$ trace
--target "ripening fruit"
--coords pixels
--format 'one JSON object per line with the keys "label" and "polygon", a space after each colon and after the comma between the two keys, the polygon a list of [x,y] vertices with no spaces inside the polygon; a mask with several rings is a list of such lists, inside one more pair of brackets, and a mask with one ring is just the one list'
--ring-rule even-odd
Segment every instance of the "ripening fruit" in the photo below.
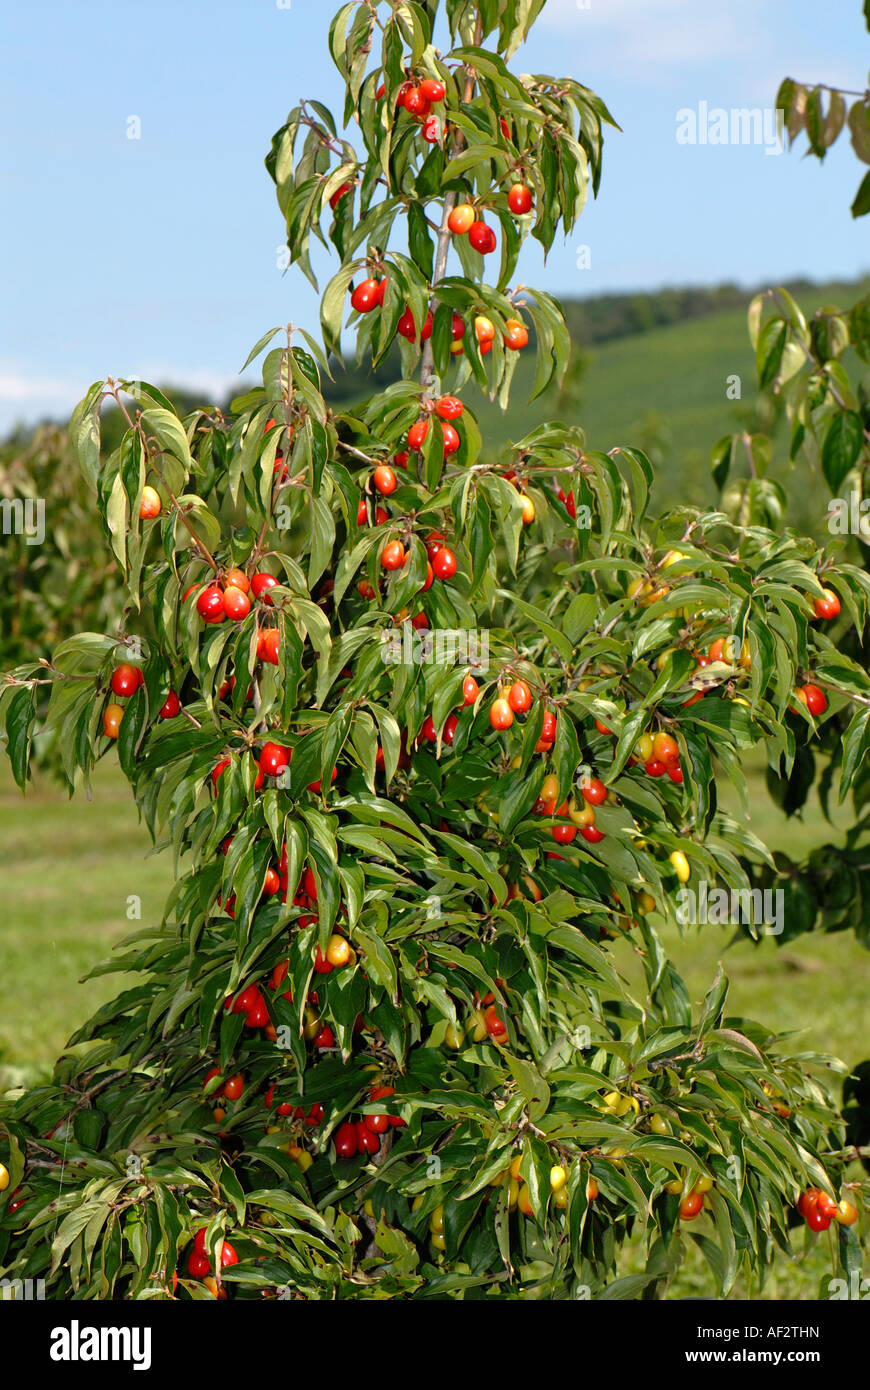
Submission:
{"label": "ripening fruit", "polygon": [[679,759],[679,748],[677,742],[671,735],[660,732],[655,735],[652,741],[652,754],[654,758],[666,764]]}
{"label": "ripening fruit", "polygon": [[483,220],[475,220],[471,226],[468,233],[470,245],[482,255],[490,254],[496,249],[497,241],[495,233]]}
{"label": "ripening fruit", "polygon": [[476,338],[481,345],[492,342],[495,336],[495,326],[487,316],[479,315],[474,318],[474,326]]}
{"label": "ripening fruit", "polygon": [[524,525],[530,525],[535,519],[536,511],[534,502],[532,498],[525,494],[521,497],[522,519]]}
{"label": "ripening fruit", "polygon": [[661,1115],[657,1113],[652,1113],[649,1118],[649,1123],[651,1131],[660,1136],[669,1135],[670,1129],[667,1120]]}
{"label": "ripening fruit", "polygon": [[352,949],[349,942],[342,936],[333,933],[327,942],[326,958],[333,967],[340,967],[347,964],[351,957]]}
{"label": "ripening fruit", "polygon": [[511,212],[516,216],[525,215],[531,211],[533,204],[533,197],[530,189],[522,183],[516,183],[510,189],[508,195],[508,204]]}
{"label": "ripening fruit", "polygon": [[519,1210],[523,1215],[530,1216],[534,1214],[530,1193],[528,1185],[524,1183],[520,1188],[517,1199],[517,1206]]}
{"label": "ripening fruit", "polygon": [[257,641],[257,656],[267,664],[278,665],[280,642],[280,632],[276,627],[260,631]]}
{"label": "ripening fruit", "polygon": [[678,850],[671,853],[669,857],[669,861],[681,883],[687,883],[690,877],[690,868],[688,860],[684,852]]}
{"label": "ripening fruit", "polygon": [[10,1175],[6,1167],[0,1162],[0,1192],[4,1191],[8,1188],[10,1180]]}
{"label": "ripening fruit", "polygon": [[267,742],[263,747],[259,756],[259,767],[266,776],[277,776],[290,763],[290,751],[282,745],[272,742]]}
{"label": "ripening fruit", "polygon": [[554,1165],[550,1171],[550,1187],[552,1192],[557,1192],[566,1186],[567,1179],[567,1173],[565,1169],[562,1165]]}
{"label": "ripening fruit", "polygon": [[424,98],[433,105],[441,102],[445,99],[446,93],[446,88],[443,82],[437,79],[429,78],[425,78],[419,85],[419,89]]}
{"label": "ripening fruit", "polygon": [[594,807],[603,804],[607,798],[607,789],[601,780],[595,776],[584,781],[581,787],[581,793],[585,801]]}
{"label": "ripening fruit", "polygon": [[378,306],[379,282],[373,278],[369,278],[362,281],[353,291],[351,298],[351,302],[353,309],[363,314],[370,312]]}
{"label": "ripening fruit", "polygon": [[208,585],[200,594],[197,600],[197,611],[206,623],[218,623],[222,621],[226,614],[223,591],[216,585]]}
{"label": "ripening fruit", "polygon": [[331,209],[335,210],[339,203],[353,187],[352,183],[345,182],[331,195],[329,200]]}
{"label": "ripening fruit", "polygon": [[231,586],[241,589],[243,592],[248,593],[251,586],[248,578],[244,571],[238,568],[232,568],[225,574],[223,582],[225,588]]}
{"label": "ripening fruit", "polygon": [[278,580],[270,574],[262,572],[253,575],[251,582],[251,589],[254,597],[269,606],[273,606],[273,601],[268,592],[272,588],[278,584]]}
{"label": "ripening fruit", "polygon": [[453,552],[445,546],[441,546],[431,558],[431,562],[435,578],[443,581],[455,575],[457,568],[457,561]]}
{"label": "ripening fruit", "polygon": [[462,690],[464,706],[470,706],[474,704],[479,694],[479,687],[477,682],[471,675],[467,675],[464,680]]}
{"label": "ripening fruit", "polygon": [[823,714],[827,708],[827,699],[823,691],[815,684],[809,683],[796,688],[795,694],[807,708],[814,717]]}
{"label": "ripening fruit", "polygon": [[526,681],[520,679],[514,682],[508,690],[507,699],[512,710],[516,713],[525,713],[530,709],[532,702],[532,692]]}
{"label": "ripening fruit", "polygon": [[128,698],[143,684],[144,677],[140,668],[125,663],[116,668],[112,675],[111,686],[113,692],[117,697]]}
{"label": "ripening fruit", "polygon": [[435,407],[435,412],[442,421],[453,421],[460,418],[464,412],[464,407],[462,402],[457,396],[445,395],[438,400]]}
{"label": "ripening fruit", "polygon": [[187,1267],[189,1276],[194,1279],[201,1279],[209,1273],[210,1265],[207,1256],[196,1251],[192,1251],[188,1258],[188,1262]]}
{"label": "ripening fruit", "polygon": [[387,465],[379,465],[373,472],[373,483],[378,492],[385,496],[389,496],[396,490],[397,484],[396,475],[392,468]]}
{"label": "ripening fruit", "polygon": [[387,544],[381,553],[381,566],[388,571],[396,571],[404,565],[406,557],[405,549],[401,541],[392,541]]}
{"label": "ripening fruit", "polygon": [[514,721],[514,713],[507,699],[499,697],[492,704],[489,711],[489,720],[493,729],[501,731],[510,728]]}
{"label": "ripening fruit", "polygon": [[578,831],[576,825],[572,824],[569,825],[563,824],[552,827],[552,837],[560,844],[569,844],[576,838]]}
{"label": "ripening fruit", "polygon": [[162,505],[159,493],[152,486],[144,486],[140,506],[140,519],[147,520],[156,518],[161,513]]}
{"label": "ripening fruit", "polygon": [[466,203],[457,205],[451,212],[448,218],[448,228],[452,234],[457,235],[467,234],[476,221],[476,214],[472,205]]}
{"label": "ripening fruit", "polygon": [[814,600],[814,614],[817,619],[830,620],[838,616],[841,610],[841,604],[838,596],[833,590],[823,589],[824,597]]}
{"label": "ripening fruit", "polygon": [[461,443],[460,437],[453,425],[448,422],[442,421],[443,447],[444,456],[450,456],[459,450]]}
{"label": "ripening fruit", "polygon": [[504,338],[505,346],[509,349],[515,351],[521,350],[527,346],[529,339],[528,330],[522,322],[514,318],[508,318],[506,322],[506,332]]}
{"label": "ripening fruit", "polygon": [[124,716],[124,711],[122,707],[114,703],[110,703],[106,707],[103,714],[103,731],[106,737],[117,740],[121,723]]}
{"label": "ripening fruit", "polygon": [[159,712],[159,717],[164,720],[174,718],[180,713],[181,707],[181,703],[179,697],[175,691],[170,690],[164,703]]}
{"label": "ripening fruit", "polygon": [[686,1221],[694,1220],[700,1213],[703,1207],[703,1196],[699,1193],[689,1193],[682,1199],[679,1209],[679,1215],[681,1220]]}
{"label": "ripening fruit", "polygon": [[692,1192],[698,1194],[704,1194],[712,1190],[714,1183],[713,1179],[706,1175],[702,1175],[695,1180],[692,1188]]}
{"label": "ripening fruit", "polygon": [[227,1099],[232,1100],[236,1100],[240,1098],[243,1093],[244,1087],[244,1076],[240,1073],[230,1077],[224,1085],[223,1092]]}
{"label": "ripening fruit", "polygon": [[405,95],[402,103],[408,113],[415,116],[426,116],[429,111],[430,103],[422,92],[420,87],[412,85]]}
{"label": "ripening fruit", "polygon": [[251,603],[247,593],[240,588],[230,585],[225,588],[223,595],[225,613],[231,620],[240,621],[250,612]]}
{"label": "ripening fruit", "polygon": [[839,1225],[851,1226],[858,1220],[858,1212],[856,1206],[845,1198],[838,1203],[834,1218]]}
{"label": "ripening fruit", "polygon": [[831,1223],[831,1217],[820,1211],[818,1205],[814,1204],[806,1217],[807,1223],[813,1231],[817,1232],[827,1230]]}

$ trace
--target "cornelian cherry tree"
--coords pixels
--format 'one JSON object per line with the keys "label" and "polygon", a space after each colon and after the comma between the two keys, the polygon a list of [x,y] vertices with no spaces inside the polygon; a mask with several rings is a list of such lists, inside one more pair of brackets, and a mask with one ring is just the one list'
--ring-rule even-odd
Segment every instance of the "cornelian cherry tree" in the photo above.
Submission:
{"label": "cornelian cherry tree", "polygon": [[[870,586],[863,570],[840,563],[833,583],[814,542],[718,512],[647,515],[652,468],[637,448],[588,451],[580,427],[549,423],[486,458],[471,399],[479,387],[506,404],[519,361],[534,359],[531,393],[538,396],[564,370],[570,346],[558,302],[513,282],[522,241],[570,231],[600,177],[605,104],[576,80],[514,74],[508,65],[544,0],[374,1],[344,5],[330,29],[330,51],[347,85],[342,128],[316,100],[293,109],[266,159],[287,224],[290,258],[310,276],[312,236],[340,261],[322,297],[322,343],[296,326],[261,339],[262,384],[234,401],[231,416],[203,409],[181,420],[156,388],[131,380],[96,382],[75,412],[71,431],[127,595],[118,632],[84,632],[6,678],[0,701],[11,765],[23,788],[36,725],[55,731],[71,788],[113,747],[155,841],[175,854],[179,872],[162,921],[136,932],[112,966],[135,980],[73,1037],[50,1084],[6,1100],[0,1113],[0,1265],[6,1274],[47,1277],[53,1297],[477,1297],[656,1296],[695,1240],[724,1295],[741,1269],[762,1276],[802,1213],[847,1270],[859,1264],[857,1180],[841,1195],[851,1153],[829,1084],[831,1063],[728,1011],[722,971],[695,1005],[659,939],[685,888],[747,893],[772,856],[717,800],[722,777],[744,793],[743,755],[759,746],[783,776],[821,728],[870,700],[870,682],[858,659],[837,679],[825,624],[865,625]],[[321,393],[348,315],[360,355],[376,363],[399,341],[403,376],[347,413],[331,413]],[[129,426],[117,451],[100,451],[100,408],[110,399],[123,409]],[[619,973],[611,944],[631,939],[637,978]],[[640,1273],[620,1273],[620,1248],[631,1239]],[[849,787],[864,755],[842,769]]]}

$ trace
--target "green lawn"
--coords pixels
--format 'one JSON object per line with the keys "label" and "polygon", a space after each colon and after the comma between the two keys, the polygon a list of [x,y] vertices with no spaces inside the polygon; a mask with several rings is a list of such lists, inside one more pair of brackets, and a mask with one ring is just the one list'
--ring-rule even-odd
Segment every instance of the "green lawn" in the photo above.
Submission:
{"label": "green lawn", "polygon": [[5,768],[0,776],[0,840],[3,846],[3,890],[2,950],[5,996],[0,1022],[0,1063],[22,1070],[29,1077],[46,1071],[74,1029],[118,990],[118,977],[102,977],[86,984],[77,983],[90,968],[108,956],[116,942],[141,924],[127,918],[128,899],[135,895],[141,900],[141,923],[159,919],[171,881],[172,862],[168,855],[149,857],[150,840],[139,820],[129,788],[116,765],[106,764],[96,776],[92,801],[80,793],[72,801],[54,784],[44,778],[22,798]]}

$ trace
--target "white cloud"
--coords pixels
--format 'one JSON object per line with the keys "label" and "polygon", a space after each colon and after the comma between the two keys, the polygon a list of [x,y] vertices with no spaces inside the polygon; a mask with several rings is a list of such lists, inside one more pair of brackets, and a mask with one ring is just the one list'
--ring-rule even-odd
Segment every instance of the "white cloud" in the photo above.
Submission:
{"label": "white cloud", "polygon": [[73,383],[57,379],[43,378],[37,375],[26,377],[0,369],[0,401],[17,403],[22,406],[30,402],[48,399],[65,400],[70,398],[74,401],[76,388]]}
{"label": "white cloud", "polygon": [[[84,368],[80,377],[67,379],[43,375],[35,368],[29,374],[0,364],[0,438],[17,425],[30,426],[45,418],[52,418],[64,422],[98,373],[92,369]],[[229,393],[238,394],[250,378],[209,367],[191,368],[163,363],[142,364],[136,373],[112,373],[117,376],[148,381],[154,385],[183,388],[200,397],[203,406],[223,400]]]}

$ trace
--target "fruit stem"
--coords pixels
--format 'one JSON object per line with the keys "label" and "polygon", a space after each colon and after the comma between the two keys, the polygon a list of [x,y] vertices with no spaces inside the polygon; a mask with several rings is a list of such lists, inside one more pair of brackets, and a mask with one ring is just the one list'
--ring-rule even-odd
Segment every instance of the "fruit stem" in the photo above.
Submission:
{"label": "fruit stem", "polygon": [[[452,190],[445,195],[441,224],[438,233],[431,286],[433,292],[445,276],[451,236],[448,224],[449,217],[456,204],[456,193]],[[434,356],[430,337],[423,344],[421,371],[421,383],[425,391],[430,389],[435,378]],[[469,104],[473,98],[476,80],[473,70],[467,68],[463,100],[463,105]],[[475,24],[474,46],[479,48],[483,37],[483,19],[478,8]],[[452,155],[459,154],[465,142],[461,131],[457,131],[454,141]]]}

